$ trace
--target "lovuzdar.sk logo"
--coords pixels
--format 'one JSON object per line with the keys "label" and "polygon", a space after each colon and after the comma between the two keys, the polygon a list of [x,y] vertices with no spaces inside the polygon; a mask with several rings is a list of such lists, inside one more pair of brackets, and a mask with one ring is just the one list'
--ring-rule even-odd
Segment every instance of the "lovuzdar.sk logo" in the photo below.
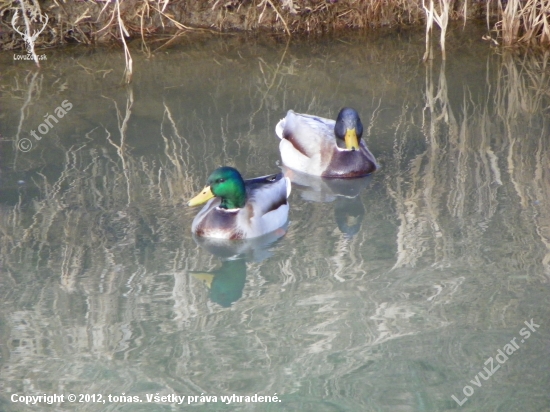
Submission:
{"label": "lovuzdar.sk logo", "polygon": [[[22,36],[27,50],[27,54],[14,54],[14,60],[34,60],[38,67],[40,67],[40,60],[46,60],[46,55],[37,55],[35,51],[35,43],[38,37],[44,30],[47,26],[49,18],[47,14],[42,14],[42,13],[38,5],[32,7],[26,6],[24,0],[21,3],[21,17],[18,10],[15,12],[11,21],[12,26],[15,31]],[[23,26],[20,25],[20,17],[22,20]],[[34,26],[42,26],[37,29]]]}

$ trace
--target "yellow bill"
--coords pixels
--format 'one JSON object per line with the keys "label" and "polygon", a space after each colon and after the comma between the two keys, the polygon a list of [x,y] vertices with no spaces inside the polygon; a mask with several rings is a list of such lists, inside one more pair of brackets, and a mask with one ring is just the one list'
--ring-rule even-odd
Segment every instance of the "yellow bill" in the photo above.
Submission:
{"label": "yellow bill", "polygon": [[210,186],[206,186],[198,195],[193,198],[188,202],[188,206],[195,206],[200,205],[215,197],[215,196],[212,191]]}
{"label": "yellow bill", "polygon": [[195,278],[201,281],[210,289],[214,278],[214,275],[209,273],[199,272],[191,272],[191,275]]}
{"label": "yellow bill", "polygon": [[346,224],[349,228],[350,227],[357,225],[360,221],[358,216],[348,216],[350,215],[346,216]]}
{"label": "yellow bill", "polygon": [[353,128],[347,130],[345,136],[344,141],[345,139],[346,148],[349,150],[359,150],[359,144],[355,128]]}

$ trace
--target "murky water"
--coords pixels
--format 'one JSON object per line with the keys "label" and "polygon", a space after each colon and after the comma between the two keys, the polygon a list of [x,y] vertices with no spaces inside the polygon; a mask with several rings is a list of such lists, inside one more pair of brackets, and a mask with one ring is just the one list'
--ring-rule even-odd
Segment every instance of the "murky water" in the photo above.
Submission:
{"label": "murky water", "polygon": [[[130,87],[120,86],[124,63],[121,50],[51,50],[40,71],[8,54],[1,55],[0,174],[0,410],[160,411],[181,409],[171,398],[161,402],[147,396],[185,395],[184,407],[208,411],[518,411],[549,411],[550,150],[548,56],[503,53],[480,41],[481,33],[463,33],[457,28],[448,42],[448,62],[423,65],[423,34],[398,34],[286,42],[229,35],[184,39],[177,45],[156,50],[150,60],[134,49],[134,81]],[[220,165],[234,165],[248,178],[280,170],[275,124],[289,109],[333,118],[344,104],[358,109],[365,125],[365,137],[382,168],[375,175],[343,186],[308,178],[294,185],[287,234],[279,232],[256,241],[225,245],[194,241],[189,227],[197,209],[188,209],[184,203],[201,188],[210,172]],[[64,403],[24,406],[18,395],[65,394]],[[223,402],[221,396],[270,396],[270,402]],[[76,403],[68,402],[67,394],[77,394]],[[97,394],[88,402],[78,394]]]}

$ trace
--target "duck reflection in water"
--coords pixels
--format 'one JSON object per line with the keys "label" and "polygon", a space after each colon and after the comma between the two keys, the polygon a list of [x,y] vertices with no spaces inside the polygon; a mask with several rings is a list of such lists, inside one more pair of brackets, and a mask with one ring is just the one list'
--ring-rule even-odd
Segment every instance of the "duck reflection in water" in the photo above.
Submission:
{"label": "duck reflection in water", "polygon": [[334,202],[334,215],[336,223],[339,229],[347,238],[351,238],[359,232],[365,211],[360,195],[362,191],[368,187],[372,180],[372,175],[351,179],[323,178],[302,173],[284,166],[282,168],[284,175],[290,179],[294,188],[299,192],[301,197],[306,201],[322,203],[329,203]]}
{"label": "duck reflection in water", "polygon": [[193,277],[203,282],[209,288],[209,296],[212,301],[224,307],[230,307],[232,303],[241,298],[245,284],[247,271],[245,259],[240,258],[238,259],[222,261],[222,265],[219,269],[209,272],[204,272],[194,271],[190,272]]}
{"label": "duck reflection in water", "polygon": [[246,281],[247,269],[247,261],[260,262],[270,257],[275,243],[286,234],[287,224],[285,226],[263,236],[252,239],[234,240],[217,239],[194,236],[195,242],[203,249],[216,256],[221,257],[221,267],[215,270],[207,272],[203,271],[190,271],[191,275],[204,283],[209,290],[209,296],[210,300],[224,307],[228,307],[241,298]]}

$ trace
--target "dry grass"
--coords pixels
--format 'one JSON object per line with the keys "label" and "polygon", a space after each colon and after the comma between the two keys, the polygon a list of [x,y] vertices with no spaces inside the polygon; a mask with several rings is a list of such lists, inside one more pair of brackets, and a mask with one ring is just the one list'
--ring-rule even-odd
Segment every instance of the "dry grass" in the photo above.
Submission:
{"label": "dry grass", "polygon": [[550,45],[550,0],[529,0],[525,1],[515,0],[510,0],[503,5],[502,0],[498,0],[498,13],[500,18],[499,22],[495,25],[495,30],[502,39],[504,45],[509,46],[516,44],[536,44],[546,46]]}
{"label": "dry grass", "polygon": [[155,36],[167,46],[188,31],[206,31],[227,32],[233,30],[267,30],[291,36],[299,34],[315,34],[346,29],[365,29],[424,24],[426,28],[426,50],[424,61],[433,58],[430,40],[436,23],[440,30],[439,39],[443,59],[446,59],[445,38],[448,25],[451,20],[478,18],[485,13],[489,28],[493,20],[494,43],[501,41],[506,46],[520,44],[549,46],[550,42],[550,0],[512,0],[505,2],[501,0],[489,0],[482,6],[481,2],[470,0],[451,1],[447,0],[395,0],[383,2],[372,0],[330,2],[323,0],[269,0],[231,1],[210,0],[206,2],[175,0],[130,0],[70,2],[47,1],[41,5],[35,0],[0,0],[0,41],[5,49],[20,49],[26,46],[38,66],[35,46],[40,48],[74,42],[85,44],[93,44],[115,40],[123,44],[126,65],[123,82],[130,83],[133,71],[132,58],[128,44],[130,39],[141,39],[141,49],[149,56],[151,52],[148,37]]}
{"label": "dry grass", "polygon": [[252,0],[243,2],[212,0],[207,1],[157,0],[143,1],[117,0],[113,2],[94,0],[83,2],[70,2],[46,1],[40,5],[36,0],[0,0],[1,41],[6,49],[22,47],[24,39],[14,31],[12,21],[17,15],[27,20],[26,31],[32,35],[40,30],[47,14],[48,18],[46,30],[34,41],[41,46],[74,42],[89,44],[127,38],[141,38],[143,42],[150,35],[171,35],[192,30],[213,30],[217,31],[266,29],[287,34],[319,33],[343,29],[377,28],[387,26],[425,24],[428,31],[432,31],[434,20],[441,29],[441,37],[444,38],[447,24],[451,20],[479,18],[484,14],[489,21],[497,21],[495,28],[506,46],[517,42],[533,42],[546,45],[550,40],[550,29],[549,22],[550,0],[512,0],[505,2],[501,0],[490,0],[485,3],[469,0],[453,2],[446,0],[395,0],[383,2],[372,0],[328,2],[324,0]]}

